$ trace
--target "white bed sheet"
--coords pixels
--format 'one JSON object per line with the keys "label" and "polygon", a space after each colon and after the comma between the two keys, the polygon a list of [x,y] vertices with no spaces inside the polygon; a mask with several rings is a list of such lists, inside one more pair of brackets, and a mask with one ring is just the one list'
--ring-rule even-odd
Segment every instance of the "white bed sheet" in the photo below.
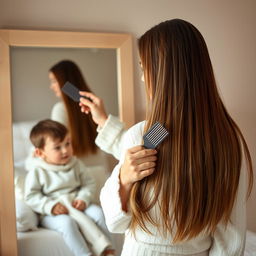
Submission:
{"label": "white bed sheet", "polygon": [[[64,242],[64,241],[60,234],[54,231],[42,228],[37,229],[36,231],[20,232],[17,233],[18,247],[18,255],[21,256],[73,256],[69,249]],[[112,234],[112,237],[116,251],[116,255],[120,255],[121,253],[124,235],[120,234]]]}
{"label": "white bed sheet", "polygon": [[64,241],[59,233],[49,230],[40,228],[36,231],[23,232],[19,232],[17,233],[18,247],[18,255],[21,256],[73,256],[69,249],[64,242]]}
{"label": "white bed sheet", "polygon": [[247,231],[246,237],[246,241],[245,252],[244,256],[256,256],[256,233],[249,231]]}

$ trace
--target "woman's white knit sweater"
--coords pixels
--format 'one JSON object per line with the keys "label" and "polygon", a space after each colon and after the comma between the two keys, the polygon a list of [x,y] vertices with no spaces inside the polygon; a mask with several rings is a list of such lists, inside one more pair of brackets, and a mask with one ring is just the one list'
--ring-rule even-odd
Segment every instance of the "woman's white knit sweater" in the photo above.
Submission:
{"label": "woman's white knit sweater", "polygon": [[[235,204],[233,208],[231,219],[226,228],[222,223],[219,223],[213,236],[201,233],[199,236],[188,241],[177,244],[173,244],[171,234],[166,238],[162,237],[155,227],[149,224],[147,226],[153,235],[151,235],[138,228],[135,230],[136,240],[129,230],[129,225],[131,220],[131,216],[129,212],[127,213],[122,210],[119,192],[120,186],[119,176],[120,168],[124,160],[124,156],[126,149],[130,148],[137,145],[141,145],[142,138],[145,122],[141,122],[134,126],[127,132],[123,141],[123,148],[120,162],[115,168],[111,176],[107,181],[101,191],[100,200],[106,218],[106,222],[109,230],[115,233],[125,233],[125,241],[122,256],[127,255],[137,256],[146,255],[199,255],[222,256],[242,256],[245,242],[246,220],[246,190],[245,171],[241,170],[238,192]],[[159,210],[156,204],[150,213],[157,218]]]}

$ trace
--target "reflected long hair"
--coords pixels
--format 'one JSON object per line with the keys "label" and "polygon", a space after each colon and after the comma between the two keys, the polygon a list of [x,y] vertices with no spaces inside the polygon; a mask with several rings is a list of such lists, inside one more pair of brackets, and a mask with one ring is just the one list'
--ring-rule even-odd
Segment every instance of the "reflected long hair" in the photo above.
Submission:
{"label": "reflected long hair", "polygon": [[[69,127],[68,127],[71,134],[73,150],[75,155],[79,157],[91,154],[95,154],[97,150],[97,147],[95,143],[95,139],[97,135],[96,129],[96,125],[93,121],[91,115],[85,115],[83,112],[82,114],[78,103],[72,102],[74,101],[61,92],[63,101],[64,102],[68,117]],[[68,81],[75,85],[80,91],[86,91],[91,92],[91,91],[82,74],[78,66],[73,62],[69,60],[63,60],[51,67],[49,71],[53,73],[61,89],[63,87],[66,81]]]}
{"label": "reflected long hair", "polygon": [[[248,175],[249,179],[247,195],[251,192],[253,180],[252,162],[248,148],[243,136],[237,125],[228,113],[218,93],[212,66],[206,44],[201,34],[192,24],[179,19],[175,19],[161,23],[147,31],[139,40],[139,52],[144,73],[148,101],[145,131],[157,121],[163,124],[169,132],[169,136],[161,145],[158,150],[158,158],[156,168],[153,174],[134,184],[131,192],[130,201],[132,220],[130,228],[134,232],[138,226],[146,232],[150,233],[146,223],[152,223],[165,236],[170,232],[173,236],[173,243],[193,238],[203,231],[212,234],[219,222],[228,224],[237,194],[243,155],[247,164]],[[160,221],[154,218],[149,211],[157,204],[160,209]]]}

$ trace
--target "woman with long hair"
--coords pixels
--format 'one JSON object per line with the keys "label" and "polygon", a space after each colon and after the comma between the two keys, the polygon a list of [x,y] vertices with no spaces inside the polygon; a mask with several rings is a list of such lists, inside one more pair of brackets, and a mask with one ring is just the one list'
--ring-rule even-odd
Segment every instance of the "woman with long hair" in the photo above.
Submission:
{"label": "woman with long hair", "polygon": [[[115,158],[119,159],[120,155],[121,142],[125,134],[124,125],[118,118],[111,115],[107,115],[105,109],[103,100],[93,94],[82,73],[77,64],[70,60],[62,60],[51,67],[49,71],[50,88],[60,100],[53,107],[51,114],[51,119],[60,122],[69,128],[72,138],[72,143],[74,150],[74,154],[82,160],[87,165],[100,165],[108,166],[108,161],[106,156],[102,151],[112,154]],[[73,84],[81,91],[85,91],[84,95],[89,95],[94,100],[87,102],[93,106],[91,109],[91,115],[85,115],[81,113],[79,105],[63,93],[61,89],[67,81],[71,82]],[[98,147],[102,150],[101,152]]]}
{"label": "woman with long hair", "polygon": [[[161,256],[165,255],[228,256],[242,256],[245,242],[246,218],[246,199],[252,188],[253,175],[251,157],[242,133],[227,111],[219,95],[217,88],[212,66],[206,44],[200,33],[191,23],[178,19],[163,22],[147,31],[138,41],[139,51],[145,82],[147,98],[147,111],[146,120],[135,125],[125,134],[124,147],[120,161],[105,184],[101,192],[101,202],[108,227],[112,232],[125,233],[125,240],[121,256]],[[156,122],[160,123],[168,130],[169,135],[157,149],[146,149],[142,146],[144,133]],[[81,99],[81,106],[87,105],[86,100]]]}
{"label": "woman with long hair", "polygon": [[[51,84],[50,88],[54,91],[56,96],[62,100],[62,102],[58,102],[53,108],[51,118],[64,124],[68,127],[71,134],[74,153],[77,156],[84,156],[90,154],[95,154],[97,150],[97,147],[95,143],[95,139],[97,135],[96,126],[92,119],[90,115],[82,115],[78,104],[74,104],[73,100],[71,99],[63,93],[62,93],[61,89],[67,81],[71,82],[73,84],[80,90],[87,91],[91,91],[82,74],[78,66],[73,62],[69,60],[64,60],[59,62],[50,68],[49,73],[49,77]],[[63,107],[66,109],[63,112]]]}

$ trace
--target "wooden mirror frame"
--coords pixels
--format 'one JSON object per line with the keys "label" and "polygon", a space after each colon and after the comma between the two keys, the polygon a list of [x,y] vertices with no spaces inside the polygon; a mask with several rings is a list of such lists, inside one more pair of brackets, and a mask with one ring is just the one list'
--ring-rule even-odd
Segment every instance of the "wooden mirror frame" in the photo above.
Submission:
{"label": "wooden mirror frame", "polygon": [[43,31],[21,30],[0,30],[0,255],[11,256],[18,256],[16,229],[15,203],[14,186],[13,152],[12,135],[12,116],[11,93],[10,55],[10,46],[33,47],[94,48],[111,48],[117,50],[118,95],[119,115],[120,118],[128,127],[135,123],[134,100],[133,73],[132,46],[132,36],[128,34],[112,33],[65,32],[63,31]]}

